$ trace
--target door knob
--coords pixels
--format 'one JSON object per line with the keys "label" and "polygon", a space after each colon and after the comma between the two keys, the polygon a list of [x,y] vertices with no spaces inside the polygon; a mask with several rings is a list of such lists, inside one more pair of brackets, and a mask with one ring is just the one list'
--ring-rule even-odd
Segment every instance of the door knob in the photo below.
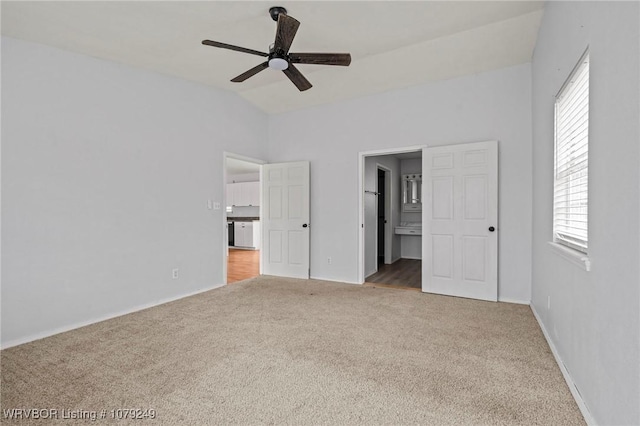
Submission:
{"label": "door knob", "polygon": [[308,226],[308,224],[303,224],[302,226],[303,228],[307,228]]}
{"label": "door knob", "polygon": [[487,229],[491,232],[494,232],[495,231],[495,227],[491,226]]}

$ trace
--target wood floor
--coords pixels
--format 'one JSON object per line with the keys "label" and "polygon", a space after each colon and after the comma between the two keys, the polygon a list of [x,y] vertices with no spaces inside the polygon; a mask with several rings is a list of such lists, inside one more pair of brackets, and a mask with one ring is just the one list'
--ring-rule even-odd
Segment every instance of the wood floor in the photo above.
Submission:
{"label": "wood floor", "polygon": [[227,284],[240,281],[260,275],[259,274],[259,250],[251,250],[231,249],[230,247],[227,266]]}
{"label": "wood floor", "polygon": [[366,278],[366,283],[387,287],[401,287],[415,289],[421,289],[422,282],[421,277],[421,260],[405,259],[401,259],[391,264],[379,264],[377,272]]}
{"label": "wood floor", "polygon": [[[380,264],[376,273],[366,278],[366,284],[382,287],[411,289],[419,291],[421,288],[421,260],[401,259],[389,265],[384,264]],[[227,282],[229,284],[251,278],[259,275],[259,261],[260,251],[256,250],[251,250],[231,249],[230,247],[227,268]]]}

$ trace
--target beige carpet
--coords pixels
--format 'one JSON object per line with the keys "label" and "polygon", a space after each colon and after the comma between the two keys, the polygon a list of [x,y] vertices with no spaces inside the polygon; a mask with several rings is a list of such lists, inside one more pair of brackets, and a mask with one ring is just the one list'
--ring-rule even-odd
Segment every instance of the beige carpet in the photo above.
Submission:
{"label": "beige carpet", "polygon": [[135,421],[139,424],[364,424],[494,425],[521,424],[567,425],[585,424],[528,306],[485,302],[406,291],[325,282],[259,277],[189,298],[1,351],[1,408],[55,408],[59,410],[108,410],[120,408],[156,409],[157,420]]}

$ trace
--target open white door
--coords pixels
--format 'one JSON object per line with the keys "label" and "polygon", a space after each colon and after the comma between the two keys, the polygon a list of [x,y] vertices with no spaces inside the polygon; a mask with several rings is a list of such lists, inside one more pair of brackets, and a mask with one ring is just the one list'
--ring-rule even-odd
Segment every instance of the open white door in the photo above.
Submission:
{"label": "open white door", "polygon": [[423,176],[425,183],[423,190],[423,253],[422,272],[423,276],[422,291],[427,292],[494,301],[498,298],[497,280],[498,246],[497,228],[498,210],[498,158],[497,141],[426,148],[423,157]]}
{"label": "open white door", "polygon": [[266,164],[262,166],[262,192],[263,196],[262,215],[263,234],[262,257],[262,274],[307,279],[309,274],[309,162],[300,162],[273,164]]}

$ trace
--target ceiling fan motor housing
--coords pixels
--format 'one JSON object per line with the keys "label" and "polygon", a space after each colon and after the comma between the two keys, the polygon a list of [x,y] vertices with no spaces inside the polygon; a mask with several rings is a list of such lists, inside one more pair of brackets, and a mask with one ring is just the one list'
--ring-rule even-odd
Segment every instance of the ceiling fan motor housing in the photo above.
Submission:
{"label": "ceiling fan motor housing", "polygon": [[269,9],[269,13],[272,19],[277,22],[278,20],[278,15],[282,13],[286,15],[287,14],[287,10],[283,7],[278,6],[274,6]]}

